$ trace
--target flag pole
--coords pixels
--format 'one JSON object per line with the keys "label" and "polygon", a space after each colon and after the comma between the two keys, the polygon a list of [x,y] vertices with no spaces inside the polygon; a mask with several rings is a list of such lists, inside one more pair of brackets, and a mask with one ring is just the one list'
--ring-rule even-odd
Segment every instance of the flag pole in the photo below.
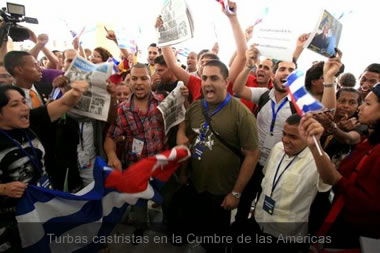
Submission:
{"label": "flag pole", "polygon": [[321,149],[315,137],[315,135],[312,136],[312,137],[315,144],[317,148],[318,152],[320,156],[323,156]]}

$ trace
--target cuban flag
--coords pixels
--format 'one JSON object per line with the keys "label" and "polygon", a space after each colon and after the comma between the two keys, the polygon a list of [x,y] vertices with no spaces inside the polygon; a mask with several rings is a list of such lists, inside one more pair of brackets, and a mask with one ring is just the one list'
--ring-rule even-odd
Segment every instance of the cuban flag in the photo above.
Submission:
{"label": "cuban flag", "polygon": [[181,48],[177,50],[177,54],[183,57],[187,58],[190,52],[190,49],[188,48]]}
{"label": "cuban flag", "polygon": [[299,70],[295,70],[289,75],[285,84],[287,91],[291,98],[291,100],[297,112],[301,116],[310,111],[317,111],[323,109],[323,105],[318,101],[309,93],[307,91],[304,86],[304,78],[300,78],[305,74]]}
{"label": "cuban flag", "polygon": [[142,160],[131,166],[123,172],[114,170],[108,167],[104,161],[98,157],[94,168],[94,181],[79,192],[74,194],[47,189],[29,185],[17,206],[16,217],[23,248],[25,252],[95,252],[99,249],[101,241],[108,237],[115,226],[120,220],[128,205],[134,205],[141,201],[153,200],[158,203],[162,203],[162,198],[158,192],[182,162],[190,157],[190,151],[185,147],[179,146],[172,149]]}

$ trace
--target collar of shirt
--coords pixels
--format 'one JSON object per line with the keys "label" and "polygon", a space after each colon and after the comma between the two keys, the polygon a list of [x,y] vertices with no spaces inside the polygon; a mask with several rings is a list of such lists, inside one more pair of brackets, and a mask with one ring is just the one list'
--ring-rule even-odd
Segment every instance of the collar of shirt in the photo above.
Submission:
{"label": "collar of shirt", "polygon": [[[284,98],[282,99],[278,102],[276,102],[274,92],[274,88],[272,88],[269,93],[269,95],[270,99],[274,101],[276,104],[280,104]],[[291,103],[291,96],[289,94],[285,97],[288,99],[289,103]]]}
{"label": "collar of shirt", "polygon": [[[123,108],[128,111],[137,112],[137,111],[134,106],[133,100],[134,94],[131,94],[131,95],[122,105]],[[162,94],[158,94],[154,92],[152,92],[150,98],[151,100],[151,104],[156,104],[158,105],[164,98]]]}

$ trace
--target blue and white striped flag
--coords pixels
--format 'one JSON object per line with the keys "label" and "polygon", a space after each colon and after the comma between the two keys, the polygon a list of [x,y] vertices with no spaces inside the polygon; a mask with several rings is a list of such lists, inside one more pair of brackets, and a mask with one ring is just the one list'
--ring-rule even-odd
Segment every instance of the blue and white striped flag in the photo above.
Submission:
{"label": "blue and white striped flag", "polygon": [[[163,201],[158,191],[183,160],[190,156],[190,150],[181,147],[166,151],[161,154],[143,159],[123,172],[111,170],[101,158],[97,158],[94,168],[94,181],[76,194],[67,193],[29,185],[19,202],[16,211],[16,217],[18,224],[19,232],[24,252],[97,252],[102,243],[106,242],[115,226],[120,220],[128,205],[138,204],[151,199],[158,203]],[[120,238],[111,238],[113,242],[128,243],[129,239],[124,236]]]}
{"label": "blue and white striped flag", "polygon": [[295,70],[289,75],[285,84],[287,91],[291,98],[293,104],[297,112],[301,116],[310,111],[317,111],[323,109],[323,105],[317,100],[305,89],[304,82],[304,78],[300,78],[305,74],[299,70]]}

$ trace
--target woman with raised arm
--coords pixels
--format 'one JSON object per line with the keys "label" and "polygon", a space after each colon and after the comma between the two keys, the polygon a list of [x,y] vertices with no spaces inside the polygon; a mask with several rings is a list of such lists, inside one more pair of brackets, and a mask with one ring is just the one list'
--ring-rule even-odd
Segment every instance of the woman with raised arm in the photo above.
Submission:
{"label": "woman with raised arm", "polygon": [[327,235],[331,237],[331,244],[326,247],[343,248],[359,248],[359,237],[363,236],[376,238],[380,238],[380,130],[380,84],[378,83],[366,97],[364,102],[359,108],[359,120],[361,124],[365,124],[369,126],[369,136],[356,146],[352,153],[343,160],[337,170],[333,164],[325,153],[321,156],[318,152],[318,148],[313,140],[313,134],[318,141],[324,130],[322,126],[312,123],[311,119],[312,115],[308,114],[302,119],[299,130],[302,134],[306,135],[308,141],[308,145],[312,152],[319,172],[324,182],[333,185],[335,196],[332,208],[337,215],[336,219],[330,219],[322,225],[320,232],[328,230]]}
{"label": "woman with raised arm", "polygon": [[76,81],[71,84],[72,89],[59,99],[46,105],[36,109],[30,110],[25,100],[25,94],[21,88],[11,85],[4,85],[0,86],[0,242],[5,250],[15,248],[15,252],[19,252],[20,248],[15,212],[18,201],[23,195],[29,183],[35,185],[42,187],[49,187],[50,183],[46,173],[44,163],[45,150],[39,138],[48,131],[46,130],[51,126],[51,122],[57,119],[64,113],[70,110],[79,100],[83,92],[87,90],[89,84],[85,81]]}

